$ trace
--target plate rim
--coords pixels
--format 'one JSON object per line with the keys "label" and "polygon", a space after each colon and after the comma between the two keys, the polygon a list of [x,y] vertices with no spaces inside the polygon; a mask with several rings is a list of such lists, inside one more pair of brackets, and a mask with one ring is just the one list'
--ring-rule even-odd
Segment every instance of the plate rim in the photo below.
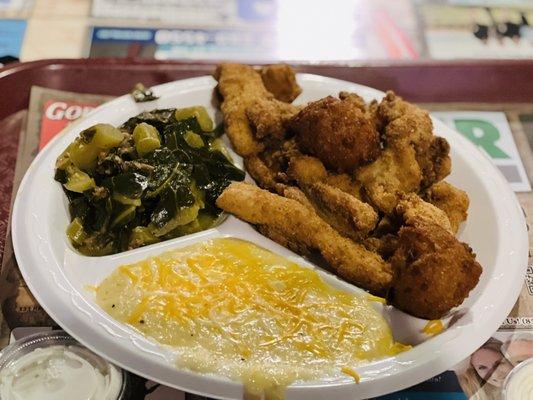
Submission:
{"label": "plate rim", "polygon": [[[478,339],[468,341],[475,343],[468,346],[461,346],[463,351],[446,352],[446,363],[442,359],[442,355],[437,354],[427,359],[425,363],[394,375],[375,378],[370,381],[361,383],[359,388],[369,390],[358,390],[355,384],[342,382],[338,383],[302,384],[289,386],[286,394],[292,398],[305,398],[306,391],[326,387],[331,389],[338,388],[337,394],[348,394],[357,396],[361,394],[374,396],[402,389],[429,378],[456,364],[486,341],[502,323],[491,319],[483,325],[482,333],[474,336]],[[66,331],[91,350],[125,369],[172,387],[194,393],[225,398],[235,398],[227,392],[221,396],[220,392],[214,393],[208,390],[198,390],[182,384],[178,385],[172,382],[152,376],[150,374],[116,360],[116,357],[109,357],[107,352],[100,351],[75,328],[71,327],[67,316],[58,316],[49,306],[48,302],[42,300],[42,293],[35,287],[29,270],[24,266],[27,256],[20,240],[19,230],[23,232],[21,209],[21,199],[33,171],[48,152],[65,135],[57,135],[35,158],[24,176],[18,189],[13,208],[11,227],[14,251],[19,261],[19,268],[30,290],[40,304],[62,327]],[[517,246],[524,253],[515,255],[523,261],[523,273],[527,267],[527,259],[528,239],[524,217],[520,205],[508,184],[498,170],[490,163],[492,171],[491,177],[495,179],[495,183],[502,188],[507,202],[514,203],[509,213],[513,214],[508,217],[516,223],[520,220],[520,235],[513,236]],[[383,92],[357,83],[311,74],[298,74],[298,79],[348,86],[370,90],[383,97]],[[185,88],[214,82],[210,75],[163,83],[153,87],[157,94],[180,83]],[[506,315],[510,312],[522,287],[522,280],[515,279],[511,286],[512,296],[506,296],[499,304],[500,312]],[[204,387],[216,383],[224,383],[242,388],[242,383],[233,381],[226,383],[226,378],[195,373],[182,369],[175,369],[191,378],[197,378],[201,381],[208,380]],[[432,118],[436,128],[454,133],[458,141],[471,150],[475,150],[476,157],[483,157],[487,162],[487,157],[476,149],[468,140],[446,126],[441,122]],[[103,104],[89,114],[92,115],[123,101],[131,96],[127,94]],[[374,391],[370,386],[379,386],[379,382],[386,385],[389,389]],[[77,128],[79,121],[66,128],[70,131]],[[458,339],[457,337],[450,339],[447,344]],[[464,348],[472,348],[468,352]],[[519,259],[516,262],[518,268]]]}

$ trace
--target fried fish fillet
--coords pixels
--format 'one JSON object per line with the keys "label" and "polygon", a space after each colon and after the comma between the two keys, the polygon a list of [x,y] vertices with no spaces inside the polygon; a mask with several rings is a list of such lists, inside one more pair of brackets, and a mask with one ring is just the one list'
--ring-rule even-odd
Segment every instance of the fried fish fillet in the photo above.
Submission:
{"label": "fried fish fillet", "polygon": [[287,127],[292,117],[298,113],[299,107],[276,100],[263,98],[257,98],[246,108],[246,115],[250,123],[254,129],[254,136],[258,139],[268,139],[276,141],[282,141],[285,137]]}
{"label": "fried fish fillet", "polygon": [[469,199],[467,193],[445,181],[441,181],[428,188],[424,194],[424,198],[430,203],[442,210],[446,213],[449,219],[453,232],[456,234],[461,223],[466,220],[469,203]]}
{"label": "fried fish fillet", "polygon": [[428,113],[416,106],[404,101],[393,93],[389,91],[376,109],[383,128],[384,149],[379,157],[373,162],[358,169],[355,174],[356,179],[361,182],[368,198],[382,212],[389,214],[393,211],[399,200],[402,193],[418,192],[443,178],[450,173],[451,165],[449,154],[449,146],[446,140],[433,135],[433,126]]}
{"label": "fried fish fillet", "polygon": [[244,158],[244,165],[247,171],[260,187],[280,194],[286,186],[279,174],[267,165],[260,155],[252,155]]}
{"label": "fried fish fillet", "polygon": [[321,218],[310,208],[294,200],[280,196],[246,183],[234,182],[227,187],[217,200],[217,206],[245,221],[258,225],[259,229],[273,239],[288,247],[308,253],[317,250],[330,266],[339,276],[376,294],[383,295],[391,282],[392,274],[390,267],[381,257],[349,239],[342,236]]}
{"label": "fried fish fillet", "polygon": [[[378,219],[378,215],[371,205],[360,200],[359,195],[359,188],[347,174],[332,174],[328,172],[320,161],[313,157],[300,155],[291,158],[287,172],[288,177],[296,182],[305,194],[317,213],[321,217],[344,236],[357,240],[364,238],[375,228]],[[344,179],[339,176],[345,175]]]}
{"label": "fried fish fillet", "polygon": [[392,285],[387,297],[388,301],[396,307],[408,313],[421,318],[432,319],[439,319],[454,307],[461,304],[478,282],[482,269],[475,259],[475,255],[469,246],[460,242],[449,232],[437,225],[419,221],[410,226],[401,227],[399,234],[399,244],[398,248],[390,260],[394,275]]}
{"label": "fried fish fillet", "polygon": [[259,73],[250,66],[239,64],[225,63],[219,65],[214,75],[218,82],[218,90],[223,99],[220,107],[223,114],[226,131],[235,151],[240,155],[244,157],[260,153],[265,148],[265,144],[258,140],[269,135],[282,136],[284,130],[283,121],[296,113],[298,108],[289,104],[276,100],[273,94],[266,89]]}
{"label": "fried fish fillet", "polygon": [[422,173],[419,165],[416,160],[416,153],[412,146],[403,144],[397,147],[388,147],[384,149],[378,159],[372,163],[358,169],[355,174],[355,178],[360,182],[367,197],[371,201],[373,205],[386,214],[391,214],[394,210],[399,200],[402,193],[418,192],[422,178]]}
{"label": "fried fish fillet", "polygon": [[360,108],[358,104],[348,98],[342,100],[329,96],[320,100],[310,103],[291,120],[289,125],[291,130],[296,133],[296,140],[303,153],[309,154],[317,157],[329,168],[337,172],[351,172],[360,165],[373,161],[380,154],[380,141],[379,134],[373,123]]}
{"label": "fried fish fillet", "polygon": [[287,176],[294,181],[300,186],[303,186],[318,182],[324,182],[331,186],[341,190],[361,200],[361,187],[360,183],[356,181],[348,174],[338,174],[327,171],[323,163],[318,158],[299,154],[294,154],[290,156],[287,172]]}
{"label": "fried fish fillet", "polygon": [[292,67],[286,64],[277,64],[264,67],[261,70],[261,78],[266,89],[275,96],[275,98],[283,102],[290,103],[303,91],[296,81],[295,73]]}
{"label": "fried fish fillet", "polygon": [[444,211],[432,204],[425,201],[415,193],[409,193],[407,194],[402,194],[395,211],[403,220],[408,225],[410,225],[417,221],[422,221],[429,224],[434,224],[439,226],[451,233],[454,233],[449,219],[447,215]]}
{"label": "fried fish fillet", "polygon": [[215,77],[218,81],[218,90],[223,99],[220,107],[223,114],[226,131],[235,151],[242,156],[246,156],[258,153],[263,150],[264,145],[255,139],[246,114],[246,108],[255,100],[261,98],[271,99],[275,97],[267,91],[262,82],[260,75],[251,67],[246,65],[226,63],[218,66],[215,72]]}
{"label": "fried fish fillet", "polygon": [[357,241],[367,236],[375,227],[378,220],[378,216],[375,210],[370,205],[339,189],[322,182],[318,182],[301,187],[302,189],[313,206],[317,214],[343,235]]}
{"label": "fried fish fillet", "polygon": [[411,146],[415,149],[416,158],[422,173],[421,185],[425,188],[442,179],[450,173],[451,163],[449,156],[449,145],[445,139],[433,135],[433,125],[428,112],[413,104],[405,101],[389,90],[378,107],[378,113],[385,127],[385,138],[386,146],[401,147],[407,145]]}

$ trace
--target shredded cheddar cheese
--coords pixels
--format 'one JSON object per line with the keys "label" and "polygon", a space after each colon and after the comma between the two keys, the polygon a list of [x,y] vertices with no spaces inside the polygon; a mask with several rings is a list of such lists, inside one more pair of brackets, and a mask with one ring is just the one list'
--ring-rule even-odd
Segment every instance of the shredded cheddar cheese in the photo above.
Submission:
{"label": "shredded cheddar cheese", "polygon": [[422,330],[422,332],[428,335],[436,335],[443,331],[445,329],[441,320],[431,320],[426,323],[426,324]]}
{"label": "shredded cheddar cheese", "polygon": [[352,377],[355,381],[357,383],[359,383],[361,378],[360,379],[360,375],[353,369],[349,367],[342,367],[341,370],[341,372]]}
{"label": "shredded cheddar cheese", "polygon": [[176,349],[178,366],[200,372],[215,373],[243,381],[248,393],[274,398],[282,398],[284,387],[296,380],[307,380],[336,375],[341,371],[359,380],[359,376],[350,366],[357,366],[363,362],[397,354],[407,348],[393,340],[389,326],[366,297],[344,292],[325,283],[316,271],[303,267],[248,242],[235,239],[221,238],[180,249],[130,265],[121,266],[98,286],[96,296],[98,304],[117,320],[130,324],[144,334]]}
{"label": "shredded cheddar cheese", "polygon": [[369,301],[378,302],[384,304],[386,304],[386,299],[382,297],[379,297],[374,295],[368,294],[367,297]]}

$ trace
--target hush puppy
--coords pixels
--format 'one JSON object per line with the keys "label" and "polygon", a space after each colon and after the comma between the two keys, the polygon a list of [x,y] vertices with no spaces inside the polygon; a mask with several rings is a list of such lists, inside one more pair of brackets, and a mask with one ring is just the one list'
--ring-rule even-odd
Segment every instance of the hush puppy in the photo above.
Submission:
{"label": "hush puppy", "polygon": [[418,222],[410,226],[403,226],[399,232],[399,246],[390,260],[393,272],[392,284],[387,297],[389,303],[402,310],[419,318],[432,319],[439,319],[454,307],[461,304],[478,282],[482,269],[470,247],[460,242],[450,233],[438,225],[424,222]]}
{"label": "hush puppy", "polygon": [[380,139],[379,134],[370,118],[355,104],[348,100],[340,100],[331,96],[311,103],[297,114],[289,123],[289,127],[296,135],[296,140],[302,152],[316,156],[328,167],[338,172],[351,172],[359,166],[370,162],[377,158],[380,152]]}

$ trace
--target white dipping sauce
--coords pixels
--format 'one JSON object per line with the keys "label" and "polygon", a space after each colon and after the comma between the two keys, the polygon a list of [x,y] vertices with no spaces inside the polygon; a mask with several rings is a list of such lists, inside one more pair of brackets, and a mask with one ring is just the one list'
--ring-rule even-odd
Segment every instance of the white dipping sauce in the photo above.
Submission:
{"label": "white dipping sauce", "polygon": [[80,355],[84,350],[78,347],[57,345],[45,348],[38,348],[14,361],[0,372],[0,399],[5,400],[116,400],[120,393],[122,385],[122,376],[116,368],[109,364],[109,371],[101,371]]}
{"label": "white dipping sauce", "polygon": [[533,361],[521,366],[519,365],[517,370],[510,376],[505,388],[505,398],[512,400],[533,400]]}

